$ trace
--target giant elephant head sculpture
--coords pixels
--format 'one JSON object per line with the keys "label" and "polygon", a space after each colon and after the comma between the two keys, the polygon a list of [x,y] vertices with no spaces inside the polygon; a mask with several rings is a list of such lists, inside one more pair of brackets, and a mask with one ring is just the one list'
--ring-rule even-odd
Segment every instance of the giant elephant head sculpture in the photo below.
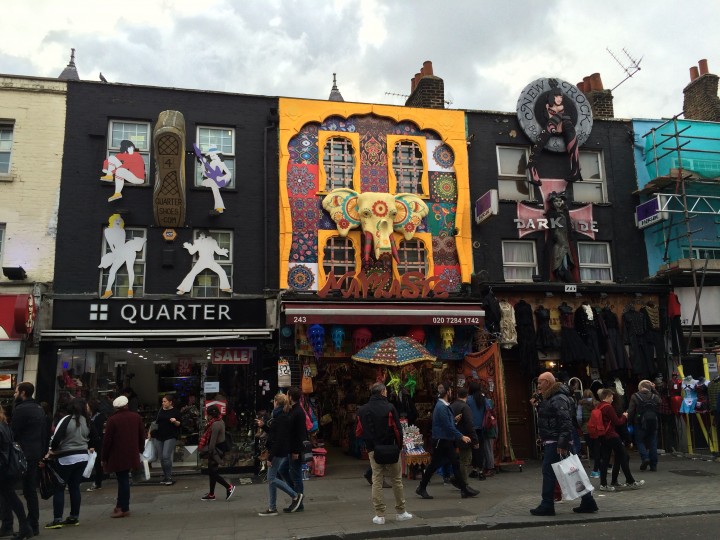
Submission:
{"label": "giant elephant head sculpture", "polygon": [[361,226],[366,239],[364,258],[368,262],[370,245],[374,246],[375,258],[379,259],[382,254],[389,253],[399,262],[397,251],[392,234],[394,230],[403,233],[406,241],[412,238],[423,217],[430,211],[424,201],[416,195],[403,193],[395,195],[375,192],[358,193],[348,188],[339,188],[330,192],[323,200],[323,208],[328,212],[335,223],[341,236],[346,237],[350,229]]}

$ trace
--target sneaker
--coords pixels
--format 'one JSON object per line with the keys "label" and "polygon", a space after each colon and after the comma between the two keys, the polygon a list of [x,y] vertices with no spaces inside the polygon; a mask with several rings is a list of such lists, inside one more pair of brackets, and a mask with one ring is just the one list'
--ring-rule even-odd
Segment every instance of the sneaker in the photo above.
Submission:
{"label": "sneaker", "polygon": [[86,489],[87,492],[92,492],[96,490],[102,489],[102,486],[94,486],[94,485]]}
{"label": "sneaker", "polygon": [[234,493],[236,488],[236,486],[234,485],[229,485],[231,486],[227,489],[226,500],[229,500]]}
{"label": "sneaker", "polygon": [[209,493],[200,498],[202,499],[200,500],[207,501],[215,501],[216,499],[215,495],[213,494],[209,494]]}
{"label": "sneaker", "polygon": [[373,523],[379,525],[384,525],[385,523],[385,517],[383,516],[375,516],[372,520]]}
{"label": "sneaker", "polygon": [[599,488],[600,491],[614,492],[616,487],[604,485],[600,485]]}
{"label": "sneaker", "polygon": [[79,519],[76,517],[72,517],[68,516],[63,522],[62,520],[62,525],[65,526],[78,526],[79,524]]}
{"label": "sneaker", "polygon": [[396,520],[399,521],[404,521],[412,519],[413,515],[406,511],[404,512],[396,515]]}
{"label": "sneaker", "polygon": [[174,480],[170,479],[165,479],[167,480],[163,480],[159,483],[162,485],[167,485],[169,486],[174,484],[175,482]]}
{"label": "sneaker", "polygon": [[641,487],[645,484],[645,480],[639,480],[641,481],[636,481],[632,483],[627,485],[629,487],[635,489],[637,489]]}
{"label": "sneaker", "polygon": [[279,515],[277,509],[268,509],[266,510],[258,513],[258,515],[264,517],[271,516],[275,516]]}
{"label": "sneaker", "polygon": [[592,471],[589,476],[591,477],[589,478],[600,478],[600,474],[599,471]]}
{"label": "sneaker", "polygon": [[177,111],[162,111],[159,116],[155,126],[152,139],[156,166],[156,177],[153,190],[153,204],[155,224],[162,227],[180,227],[184,225],[186,208],[185,195],[185,120],[183,114]]}
{"label": "sneaker", "polygon": [[122,198],[122,194],[119,192],[115,192],[112,196],[108,198],[108,202],[112,202],[114,201]]}
{"label": "sneaker", "polygon": [[61,520],[53,520],[53,521],[49,523],[44,526],[45,529],[58,529],[63,527],[65,523]]}
{"label": "sneaker", "polygon": [[300,506],[303,500],[305,494],[299,493],[296,498],[293,499],[292,502],[289,507],[289,510],[292,514],[292,512],[296,512]]}
{"label": "sneaker", "polygon": [[628,487],[628,484],[626,483],[621,483],[613,482],[615,483],[611,483],[611,487],[618,488],[624,488]]}

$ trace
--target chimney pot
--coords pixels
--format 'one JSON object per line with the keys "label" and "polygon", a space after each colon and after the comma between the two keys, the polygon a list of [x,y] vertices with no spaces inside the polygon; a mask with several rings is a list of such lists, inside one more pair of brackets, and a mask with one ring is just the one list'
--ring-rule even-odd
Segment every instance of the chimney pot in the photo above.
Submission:
{"label": "chimney pot", "polygon": [[586,75],[583,79],[584,93],[588,93],[592,90],[591,77]]}
{"label": "chimney pot", "polygon": [[432,76],[433,75],[433,71],[432,62],[430,61],[425,61],[423,64],[423,71],[424,75],[428,76]]}
{"label": "chimney pot", "polygon": [[690,78],[691,82],[695,80],[699,77],[699,71],[697,66],[692,66],[690,69]]}
{"label": "chimney pot", "polygon": [[591,80],[591,89],[594,91],[599,91],[603,90],[603,85],[600,74],[598,73],[594,73],[590,76]]}
{"label": "chimney pot", "polygon": [[703,59],[699,60],[699,74],[700,76],[704,75],[708,73],[708,63],[707,59]]}
{"label": "chimney pot", "polygon": [[421,73],[416,73],[414,78],[414,82],[416,88],[423,76]]}
{"label": "chimney pot", "polygon": [[584,93],[584,85],[583,81],[581,81],[576,84],[576,85],[579,90]]}
{"label": "chimney pot", "polygon": [[415,77],[411,78],[411,94],[414,91],[415,87]]}

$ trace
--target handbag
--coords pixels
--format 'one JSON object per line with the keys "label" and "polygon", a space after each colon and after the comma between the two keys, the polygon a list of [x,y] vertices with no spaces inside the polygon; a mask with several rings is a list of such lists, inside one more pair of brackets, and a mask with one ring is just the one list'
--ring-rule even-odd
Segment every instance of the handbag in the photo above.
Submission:
{"label": "handbag", "polygon": [[146,439],[144,449],[141,455],[142,460],[148,462],[148,463],[153,462],[157,460],[157,455],[155,445],[152,439]]}
{"label": "handbag", "polygon": [[64,489],[65,482],[54,469],[52,460],[43,460],[38,464],[39,470],[39,489],[42,500],[49,500],[54,494],[56,490],[62,487]]}
{"label": "handbag", "polygon": [[552,468],[555,473],[556,478],[561,488],[564,500],[570,501],[591,493],[594,489],[577,454],[569,454],[566,458],[562,459],[558,462],[552,464]]}
{"label": "handbag", "polygon": [[394,464],[398,462],[400,453],[400,449],[394,444],[389,445],[375,445],[373,453],[373,458],[376,463],[384,465],[389,464]]}

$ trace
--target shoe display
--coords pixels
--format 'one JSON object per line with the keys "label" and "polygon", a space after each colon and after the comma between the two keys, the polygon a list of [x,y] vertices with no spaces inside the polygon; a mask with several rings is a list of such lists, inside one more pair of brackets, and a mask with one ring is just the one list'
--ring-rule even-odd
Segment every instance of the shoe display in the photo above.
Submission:
{"label": "shoe display", "polygon": [[378,525],[382,525],[385,524],[385,517],[383,516],[375,516],[372,520],[373,523]]}
{"label": "shoe display", "polygon": [[292,513],[297,511],[301,504],[303,500],[304,496],[302,493],[299,493],[296,498],[293,499],[292,502],[289,507],[289,511]]}
{"label": "shoe display", "polygon": [[226,500],[229,500],[234,493],[236,488],[236,486],[234,485],[230,485],[230,487],[226,490],[227,492],[226,496]]}
{"label": "shoe display", "polygon": [[599,471],[592,471],[589,476],[591,478],[600,478],[600,474]]}
{"label": "shoe display", "polygon": [[211,494],[209,493],[205,495],[199,500],[208,501],[212,501],[216,500],[216,498],[214,494]]}
{"label": "shoe display", "polygon": [[404,512],[396,515],[396,520],[399,521],[404,521],[412,519],[413,515],[406,511]]}
{"label": "shoe display", "polygon": [[600,485],[599,488],[600,491],[604,491],[613,492],[615,491],[615,487],[611,486],[604,485]]}
{"label": "shoe display", "polygon": [[555,512],[554,508],[544,508],[540,506],[538,507],[530,510],[530,513],[535,516],[555,516]]}
{"label": "shoe display", "polygon": [[258,513],[258,515],[264,517],[271,516],[275,516],[279,515],[277,509],[268,509],[266,510]]}
{"label": "shoe display", "polygon": [[186,208],[185,193],[185,118],[179,111],[167,110],[160,113],[154,130],[152,139],[156,166],[156,176],[153,191],[153,205],[155,224],[162,227],[180,227],[184,225]]}
{"label": "shoe display", "polygon": [[626,486],[635,489],[637,489],[641,487],[645,484],[645,481],[643,480],[639,480],[641,481],[636,481],[630,484],[626,484]]}
{"label": "shoe display", "polygon": [[425,488],[421,488],[420,485],[415,491],[421,498],[426,499],[433,499],[434,497],[428,494]]}

